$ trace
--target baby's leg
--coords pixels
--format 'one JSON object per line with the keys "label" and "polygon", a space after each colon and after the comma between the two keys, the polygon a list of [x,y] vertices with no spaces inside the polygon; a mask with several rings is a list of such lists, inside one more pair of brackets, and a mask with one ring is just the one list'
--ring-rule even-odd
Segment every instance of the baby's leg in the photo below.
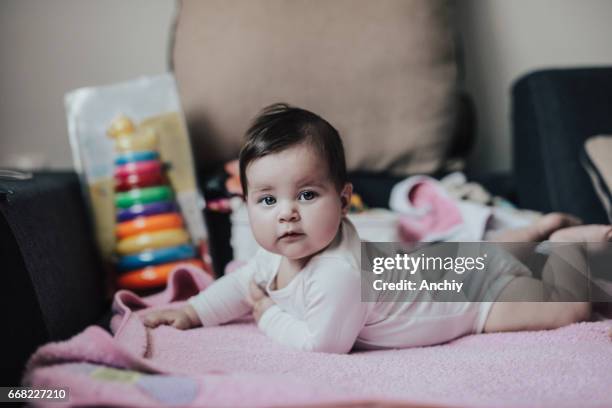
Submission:
{"label": "baby's leg", "polygon": [[517,277],[506,286],[493,305],[484,326],[484,332],[551,329],[589,319],[591,311],[591,304],[585,301],[589,296],[589,274],[583,247],[579,242],[612,242],[612,225],[588,225],[561,229],[550,235],[550,242],[567,242],[571,244],[554,246],[542,274],[542,281],[526,277]]}
{"label": "baby's leg", "polygon": [[[609,264],[612,246],[610,244],[612,241],[612,225],[584,225],[559,230],[552,234],[550,238],[551,246],[551,251],[557,260],[560,259],[567,264],[573,266],[573,270],[579,272],[584,276],[591,278],[590,273],[591,269],[586,263],[587,256],[599,256],[598,265],[601,267],[594,269],[601,271],[604,264],[608,264],[607,268],[606,278],[600,279],[603,277],[595,278],[592,283],[597,283],[590,287],[596,291],[601,290],[609,296],[612,296],[612,284]],[[600,299],[599,295],[594,298]],[[568,272],[573,272],[570,268]],[[565,279],[569,274],[565,274]]]}
{"label": "baby's leg", "polygon": [[608,242],[612,241],[612,225],[600,225],[594,224],[592,225],[586,225],[576,226],[560,229],[551,234],[550,241],[555,242]]}
{"label": "baby's leg", "polygon": [[518,277],[511,281],[502,291],[493,305],[485,324],[484,331],[507,331],[552,329],[590,318],[591,305],[588,301],[590,288],[587,264],[583,246],[578,243],[562,245],[554,246],[542,272],[542,281],[529,277]]}
{"label": "baby's leg", "polygon": [[490,237],[489,241],[496,242],[539,242],[548,239],[551,234],[557,230],[582,224],[579,218],[564,213],[550,213],[543,216],[532,224],[526,227],[519,228],[502,231],[494,234]]}
{"label": "baby's leg", "polygon": [[542,217],[530,225],[526,227],[507,230],[495,233],[489,236],[488,241],[495,242],[522,262],[527,262],[533,254],[534,247],[532,242],[540,242],[549,238],[554,232],[567,227],[581,224],[580,220],[570,215],[562,213],[550,213]]}
{"label": "baby's leg", "polygon": [[517,277],[506,286],[494,303],[485,322],[484,332],[535,330],[553,329],[577,322],[587,320],[590,316],[592,305],[588,302],[543,302],[550,296],[549,291],[542,281],[528,277]]}

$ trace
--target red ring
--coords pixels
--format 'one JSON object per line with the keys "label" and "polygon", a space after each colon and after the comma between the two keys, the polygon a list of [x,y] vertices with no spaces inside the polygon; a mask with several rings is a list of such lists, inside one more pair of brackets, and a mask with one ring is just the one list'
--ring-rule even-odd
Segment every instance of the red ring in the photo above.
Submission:
{"label": "red ring", "polygon": [[187,260],[177,261],[154,266],[148,266],[144,268],[128,272],[118,277],[117,283],[120,288],[137,290],[142,289],[151,289],[166,285],[169,274],[178,266],[182,264],[187,264],[204,269],[204,263],[198,259],[189,259]]}
{"label": "red ring", "polygon": [[142,188],[154,186],[164,184],[164,179],[162,174],[159,170],[157,171],[137,174],[137,173],[130,174],[126,176],[115,176],[115,187],[116,191],[127,191],[133,188]]}
{"label": "red ring", "polygon": [[146,173],[157,172],[161,171],[162,166],[160,160],[146,160],[148,161],[135,162],[129,163],[115,167],[115,177],[126,177],[132,174],[139,174]]}

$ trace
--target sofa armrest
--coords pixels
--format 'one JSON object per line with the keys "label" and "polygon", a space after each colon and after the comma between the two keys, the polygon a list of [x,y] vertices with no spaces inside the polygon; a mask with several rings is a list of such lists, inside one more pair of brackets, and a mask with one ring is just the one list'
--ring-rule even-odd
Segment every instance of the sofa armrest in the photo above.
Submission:
{"label": "sofa armrest", "polygon": [[0,248],[2,255],[1,265],[3,280],[1,297],[3,301],[5,340],[10,343],[4,347],[6,355],[3,359],[3,385],[17,385],[25,362],[34,349],[45,342],[68,338],[99,319],[108,307],[105,297],[102,265],[94,244],[92,230],[77,175],[72,172],[36,173],[31,180],[21,181],[0,180]]}
{"label": "sofa armrest", "polygon": [[605,223],[607,219],[603,208],[579,159],[584,142],[588,137],[603,133],[612,133],[612,67],[603,68],[555,69],[533,72],[519,79],[514,85],[512,91],[512,112],[514,147],[514,171],[517,183],[519,204],[523,207],[545,212],[562,211],[581,217],[586,223]]}

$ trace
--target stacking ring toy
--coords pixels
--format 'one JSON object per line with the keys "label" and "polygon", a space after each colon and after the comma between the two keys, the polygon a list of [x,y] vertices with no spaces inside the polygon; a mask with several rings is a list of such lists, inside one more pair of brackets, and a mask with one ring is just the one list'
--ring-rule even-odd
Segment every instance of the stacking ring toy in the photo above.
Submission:
{"label": "stacking ring toy", "polygon": [[158,160],[151,160],[147,161],[144,161],[128,163],[117,167],[116,168],[114,173],[116,178],[125,178],[133,174],[155,173],[159,173],[162,167],[162,163]]}
{"label": "stacking ring toy", "polygon": [[157,172],[146,173],[138,174],[131,174],[124,178],[115,177],[116,184],[115,185],[115,190],[120,192],[125,191],[136,188],[141,188],[159,185],[164,184],[162,175],[161,170]]}
{"label": "stacking ring toy", "polygon": [[128,152],[118,155],[115,159],[115,165],[119,166],[124,164],[143,161],[156,160],[160,157],[157,151],[135,151],[133,152]]}
{"label": "stacking ring toy", "polygon": [[167,263],[156,266],[150,266],[137,270],[125,273],[119,277],[117,282],[120,287],[126,289],[147,289],[165,285],[169,275],[174,269],[180,265],[189,264],[204,269],[204,265],[202,261],[197,259],[190,259],[186,260]]}
{"label": "stacking ring toy", "polygon": [[143,132],[145,133],[133,134],[121,134],[115,137],[115,150],[120,153],[124,153],[136,151],[149,151],[157,149],[157,139],[155,133],[151,132]]}
{"label": "stacking ring toy", "polygon": [[196,257],[196,253],[193,247],[189,245],[182,245],[168,248],[162,248],[154,250],[148,250],[137,254],[124,256],[120,258],[117,265],[120,271],[126,271],[143,268],[147,266],[160,264],[192,258]]}
{"label": "stacking ring toy", "polygon": [[119,254],[124,255],[140,252],[149,249],[154,249],[175,246],[187,243],[190,238],[187,232],[183,229],[179,229],[175,228],[146,233],[143,233],[125,238],[119,241],[117,245],[116,250]]}
{"label": "stacking ring toy", "polygon": [[123,222],[142,216],[148,216],[158,214],[174,212],[178,211],[176,204],[172,201],[162,201],[158,202],[145,204],[138,204],[125,209],[119,209],[117,212],[117,222]]}
{"label": "stacking ring toy", "polygon": [[[121,171],[115,171],[115,178],[116,184],[115,189],[118,191],[125,191],[134,188],[143,188],[163,184],[163,180],[162,167],[160,161],[147,161],[143,162],[131,163],[121,166]],[[131,169],[136,171],[130,173]]]}
{"label": "stacking ring toy", "polygon": [[176,213],[172,213],[168,214],[161,214],[144,217],[138,217],[130,221],[128,221],[118,224],[116,228],[116,236],[120,239],[145,232],[152,232],[160,230],[177,228],[181,228],[183,224],[181,216]]}
{"label": "stacking ring toy", "polygon": [[157,187],[151,187],[140,189],[135,189],[125,192],[117,193],[115,197],[115,206],[121,208],[127,208],[137,204],[145,204],[153,202],[170,200],[173,196],[172,190],[167,186],[159,186]]}

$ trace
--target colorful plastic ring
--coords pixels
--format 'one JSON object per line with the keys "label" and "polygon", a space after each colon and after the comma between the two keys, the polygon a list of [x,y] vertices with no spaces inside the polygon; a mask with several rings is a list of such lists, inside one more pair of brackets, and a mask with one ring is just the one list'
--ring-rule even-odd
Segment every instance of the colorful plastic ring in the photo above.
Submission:
{"label": "colorful plastic ring", "polygon": [[115,197],[115,206],[121,208],[127,208],[139,204],[147,204],[153,202],[170,200],[173,196],[172,190],[167,186],[158,186],[156,187],[149,187],[141,189],[134,189],[129,191],[117,193]]}
{"label": "colorful plastic ring", "polygon": [[[129,173],[123,172],[114,175],[116,183],[115,187],[116,191],[126,191],[135,188],[143,188],[163,184],[164,177],[163,179],[162,165],[157,166],[152,166],[151,171]],[[139,163],[132,163],[121,167],[133,165]],[[143,163],[151,163],[149,162],[140,162]]]}
{"label": "colorful plastic ring", "polygon": [[117,222],[123,222],[142,216],[147,216],[165,213],[169,213],[178,211],[177,205],[172,201],[161,201],[159,202],[144,204],[140,204],[132,206],[126,209],[119,209],[117,212]]}
{"label": "colorful plastic ring", "polygon": [[150,266],[133,271],[128,272],[120,276],[117,281],[119,287],[126,289],[146,289],[164,286],[167,282],[169,274],[176,268],[181,265],[188,264],[204,269],[204,265],[202,261],[197,259],[189,259],[187,260],[167,263],[155,266]]}
{"label": "colorful plastic ring", "polygon": [[133,174],[157,173],[161,172],[162,164],[159,160],[148,160],[150,161],[145,161],[129,163],[116,167],[114,174],[116,178],[125,178]]}
{"label": "colorful plastic ring", "polygon": [[116,250],[119,254],[124,255],[135,253],[150,249],[155,249],[180,245],[187,243],[190,239],[189,234],[183,229],[178,229],[167,229],[153,232],[137,234],[120,240],[117,245]]}
{"label": "colorful plastic ring", "polygon": [[116,236],[120,239],[145,232],[152,232],[160,230],[176,228],[181,228],[183,224],[182,217],[176,213],[171,213],[169,214],[161,214],[144,217],[138,217],[130,221],[123,222],[118,224],[115,230],[116,232]]}
{"label": "colorful plastic ring", "polygon": [[121,257],[117,265],[118,269],[122,271],[126,271],[143,268],[147,266],[160,264],[192,258],[196,257],[196,252],[192,246],[188,245],[182,245],[168,248],[162,248],[155,250],[148,250],[140,253]]}
{"label": "colorful plastic ring", "polygon": [[132,174],[127,177],[123,178],[115,178],[115,191],[120,192],[130,190],[136,188],[143,188],[165,184],[161,171],[154,173]]}
{"label": "colorful plastic ring", "polygon": [[115,139],[115,150],[119,153],[124,153],[138,151],[147,151],[156,150],[158,143],[157,138],[154,132],[142,132],[144,133],[119,135]]}
{"label": "colorful plastic ring", "polygon": [[132,152],[128,152],[118,155],[115,159],[115,165],[119,166],[124,164],[144,161],[155,160],[159,159],[159,154],[155,151],[136,151]]}

